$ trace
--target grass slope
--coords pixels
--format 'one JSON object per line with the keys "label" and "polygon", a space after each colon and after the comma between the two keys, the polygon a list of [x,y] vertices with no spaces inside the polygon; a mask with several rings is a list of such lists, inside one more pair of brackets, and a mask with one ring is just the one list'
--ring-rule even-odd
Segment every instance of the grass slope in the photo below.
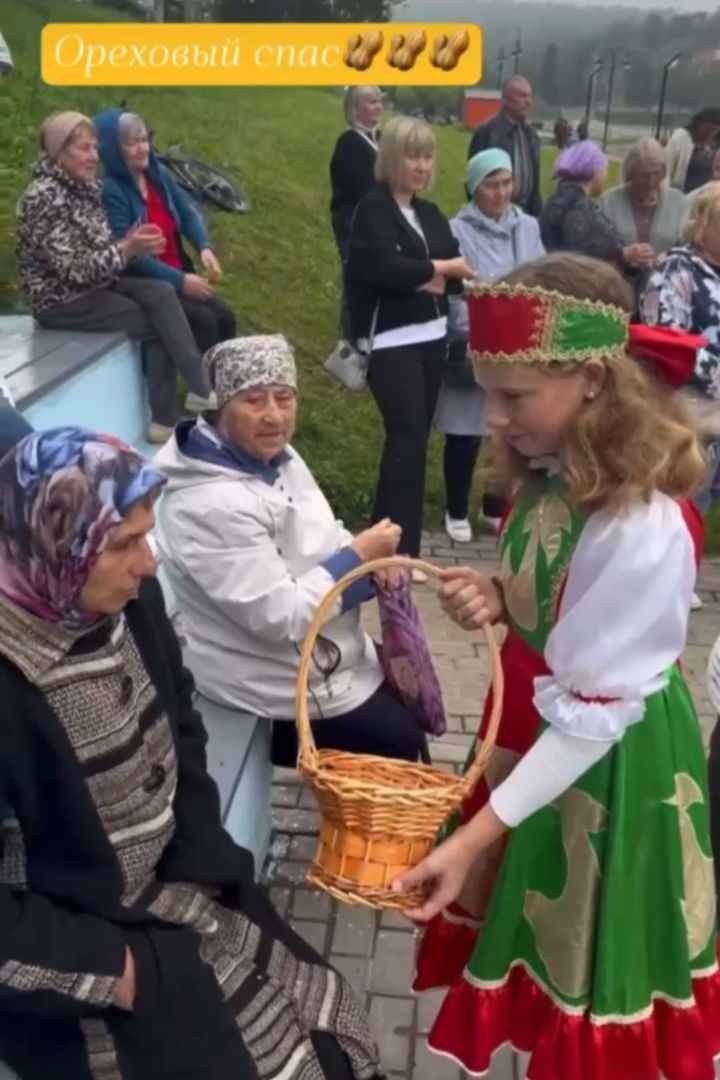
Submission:
{"label": "grass slope", "polygon": [[[339,298],[337,257],[329,226],[327,169],[334,141],[344,126],[338,94],[332,91],[313,89],[238,89],[148,88],[129,91],[55,88],[41,84],[39,72],[39,34],[46,21],[117,20],[113,12],[61,0],[5,0],[0,9],[0,27],[15,57],[17,74],[0,85],[0,279],[4,265],[9,272],[15,201],[27,182],[36,151],[38,123],[53,109],[73,107],[90,114],[127,98],[129,108],[142,114],[154,129],[161,148],[178,142],[198,156],[223,167],[239,178],[254,203],[249,216],[213,215],[211,226],[226,272],[221,291],[237,311],[241,332],[284,332],[295,345],[302,379],[300,426],[296,440],[338,513],[354,525],[367,516],[372,500],[382,431],[370,395],[348,395],[332,386],[322,366],[336,336]],[[438,127],[438,175],[433,197],[449,216],[459,209],[468,136],[464,130]],[[430,525],[439,522],[443,506],[439,436],[433,439],[428,485],[427,518]],[[544,186],[548,190],[552,151],[544,158]]]}

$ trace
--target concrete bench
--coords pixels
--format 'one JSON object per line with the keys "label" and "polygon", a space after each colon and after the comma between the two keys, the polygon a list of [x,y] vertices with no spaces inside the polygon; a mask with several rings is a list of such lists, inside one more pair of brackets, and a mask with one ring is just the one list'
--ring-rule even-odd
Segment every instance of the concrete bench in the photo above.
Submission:
{"label": "concrete bench", "polygon": [[41,329],[29,315],[0,317],[0,376],[16,406],[34,427],[41,428],[75,424],[110,432],[147,453],[145,437],[149,417],[139,347],[120,332],[98,333],[76,333]]}

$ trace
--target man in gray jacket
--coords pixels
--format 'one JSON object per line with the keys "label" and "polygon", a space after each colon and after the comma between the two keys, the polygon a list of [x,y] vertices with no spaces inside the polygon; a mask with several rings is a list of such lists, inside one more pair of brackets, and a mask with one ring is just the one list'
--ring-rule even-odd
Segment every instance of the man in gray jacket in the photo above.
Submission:
{"label": "man in gray jacket", "polygon": [[504,83],[502,91],[502,109],[498,114],[475,130],[471,139],[468,152],[468,160],[481,151],[492,148],[504,149],[512,159],[515,184],[513,195],[513,204],[534,217],[539,217],[542,207],[540,188],[540,141],[537,132],[526,122],[533,100],[533,90],[528,80],[516,74]]}

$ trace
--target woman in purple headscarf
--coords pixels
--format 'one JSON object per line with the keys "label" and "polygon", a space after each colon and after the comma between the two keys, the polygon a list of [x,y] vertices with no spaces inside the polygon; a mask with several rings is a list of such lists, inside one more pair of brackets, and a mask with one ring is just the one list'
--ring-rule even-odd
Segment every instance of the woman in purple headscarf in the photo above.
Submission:
{"label": "woman in purple headscarf", "polygon": [[28,435],[0,463],[0,1058],[26,1080],[66,1077],[103,1080],[371,1080],[382,1074],[366,1017],[348,985],[283,921],[253,882],[252,858],[222,828],[218,792],[206,769],[206,735],[193,703],[194,687],[164,607],[147,538],[164,475],[117,439],[80,428],[64,428]]}
{"label": "woman in purple headscarf", "polygon": [[544,205],[540,219],[542,241],[547,251],[571,251],[614,263],[622,271],[634,271],[647,262],[648,253],[644,244],[624,245],[615,225],[601,212],[595,201],[602,193],[607,182],[608,157],[592,140],[584,140],[565,150],[558,159],[553,174],[558,183],[557,191]]}

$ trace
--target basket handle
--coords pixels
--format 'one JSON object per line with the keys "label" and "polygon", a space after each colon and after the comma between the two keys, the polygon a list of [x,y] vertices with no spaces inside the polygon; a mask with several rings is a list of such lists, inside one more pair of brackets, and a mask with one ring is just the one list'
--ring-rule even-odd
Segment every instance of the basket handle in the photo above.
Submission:
{"label": "basket handle", "polygon": [[[395,556],[370,561],[354,569],[333,585],[319,605],[308,629],[301,654],[296,691],[295,711],[299,748],[299,758],[305,757],[316,758],[317,752],[309,717],[308,694],[309,678],[313,652],[317,639],[337,600],[350,585],[361,578],[387,568],[418,569],[435,578],[440,578],[443,570],[425,561]],[[472,790],[485,769],[494,748],[502,712],[504,692],[504,676],[496,636],[491,626],[487,625],[482,628],[490,656],[493,705],[485,737],[478,745],[476,756],[464,775],[463,788],[466,794]]]}

